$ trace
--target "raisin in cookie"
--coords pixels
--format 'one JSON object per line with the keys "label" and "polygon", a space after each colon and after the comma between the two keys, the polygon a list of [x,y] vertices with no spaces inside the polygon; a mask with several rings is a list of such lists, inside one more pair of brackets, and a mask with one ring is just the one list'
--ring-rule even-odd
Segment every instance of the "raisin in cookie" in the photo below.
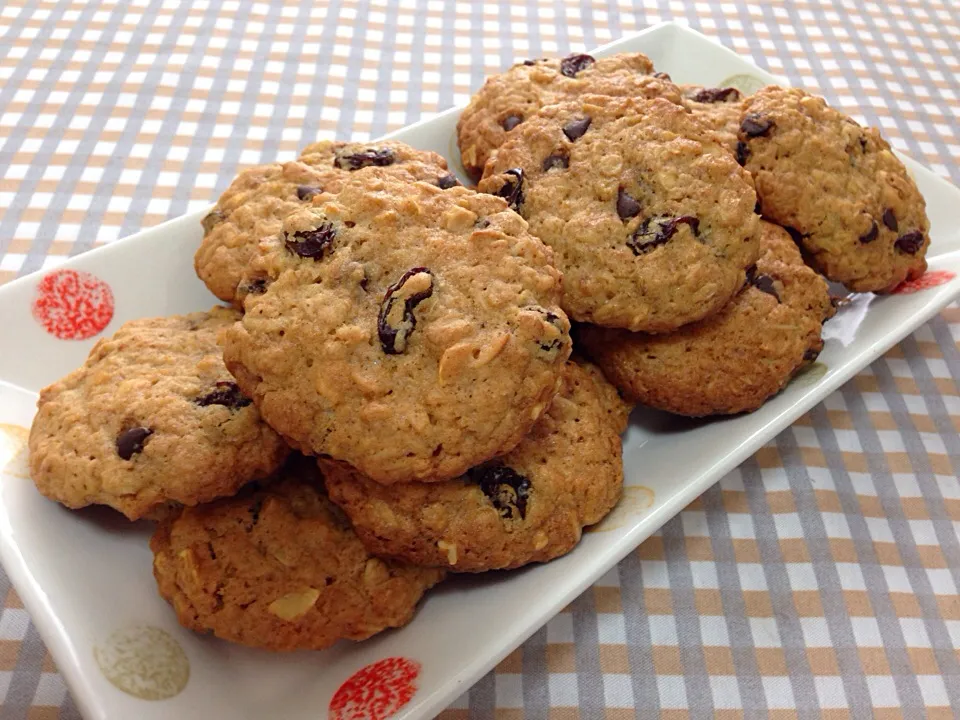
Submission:
{"label": "raisin in cookie", "polygon": [[510,131],[535,115],[540,108],[589,93],[622,97],[662,97],[679,104],[681,100],[679,89],[665,75],[653,73],[653,65],[647,57],[639,53],[624,53],[594,60],[590,55],[576,54],[563,58],[531,60],[515,65],[503,73],[490,77],[474,96],[458,121],[457,132],[462,162],[468,173],[478,176],[491,155],[504,141]]}
{"label": "raisin in cookie", "polygon": [[713,88],[696,85],[681,85],[681,90],[685,105],[710,132],[715,140],[732,152],[736,151],[738,140],[738,133],[741,117],[742,94],[738,89],[731,87]]}
{"label": "raisin in cookie", "polygon": [[561,390],[528,436],[509,454],[468,471],[463,477],[444,483],[411,483],[384,487],[348,467],[323,461],[331,498],[345,510],[362,541],[374,554],[401,559],[420,565],[443,567],[464,573],[517,567],[533,562],[544,562],[569,552],[580,540],[582,527],[599,522],[619,500],[623,480],[620,433],[625,429],[628,407],[594,366],[569,362]]}
{"label": "raisin in cookie", "polygon": [[822,347],[821,326],[834,312],[826,281],[803,263],[798,249],[784,230],[764,221],[761,236],[761,257],[749,274],[749,285],[727,306],[714,316],[666,335],[651,335],[587,326],[577,329],[585,351],[598,363],[608,377],[630,399],[657,408],[688,416],[739,413],[756,409],[785,385],[797,370],[816,359]]}
{"label": "raisin in cookie", "polygon": [[549,249],[527,231],[527,224],[500,199],[461,188],[442,189],[426,183],[410,183],[366,169],[339,191],[315,197],[312,206],[285,219],[282,251],[262,256],[268,276],[276,277],[263,294],[246,298],[244,319],[225,334],[224,358],[242,388],[252,397],[269,423],[302,450],[347,461],[382,483],[448,479],[516,445],[550,402],[571,349],[568,320],[559,308],[560,280]]}
{"label": "raisin in cookie", "polygon": [[278,435],[265,424],[250,399],[244,396],[225,368],[217,342],[218,333],[238,320],[238,312],[218,307],[208,311],[179,316],[129,321],[111,338],[98,341],[84,365],[41,392],[30,436],[31,474],[41,493],[74,509],[96,503],[111,506],[132,519],[144,517],[171,503],[192,505],[235,493],[245,483],[272,473],[281,465],[289,450]]}
{"label": "raisin in cookie", "polygon": [[759,218],[754,212],[756,198],[749,177],[727,150],[708,137],[706,129],[686,109],[662,99],[646,100],[585,96],[576,101],[548,107],[516,129],[486,167],[478,189],[505,197],[530,224],[530,231],[554,249],[558,269],[564,274],[563,309],[575,320],[636,331],[666,332],[719,311],[745,283],[745,270],[757,260]]}
{"label": "raisin in cookie", "polygon": [[925,254],[929,243],[929,225],[922,196],[905,168],[876,129],[860,127],[854,120],[829,107],[824,100],[801,91],[769,86],[745,101],[739,134],[739,159],[754,177],[763,215],[789,229],[814,266],[830,279],[842,283],[854,291],[889,292],[902,282],[921,276],[926,268]]}
{"label": "raisin in cookie", "polygon": [[247,294],[261,292],[268,279],[250,272],[250,264],[256,256],[269,248],[271,239],[280,231],[285,216],[309,203],[312,197],[325,190],[337,190],[344,179],[354,171],[374,165],[406,179],[433,182],[442,187],[452,187],[458,180],[449,172],[443,158],[435,153],[415,149],[394,140],[367,144],[323,141],[306,147],[298,161],[253,167],[241,172],[203,221],[205,234],[194,260],[197,275],[218,298],[242,308],[243,299]]}
{"label": "raisin in cookie", "polygon": [[399,627],[409,622],[423,593],[443,578],[443,570],[418,568],[370,556],[341,512],[326,497],[320,475],[297,462],[274,481],[233,498],[183,510],[161,521],[150,543],[154,554],[154,573],[161,595],[173,605],[180,623],[197,632],[209,632],[228,641],[279,651],[325,648],[340,639],[363,640],[389,627]]}

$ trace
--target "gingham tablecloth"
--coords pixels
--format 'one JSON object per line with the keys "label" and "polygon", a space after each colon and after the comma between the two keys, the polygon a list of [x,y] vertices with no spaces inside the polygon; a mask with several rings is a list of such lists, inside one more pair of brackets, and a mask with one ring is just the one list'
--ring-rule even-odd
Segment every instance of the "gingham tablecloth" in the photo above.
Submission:
{"label": "gingham tablecloth", "polygon": [[[960,127],[958,123],[960,7],[954,0],[735,3],[689,2],[422,2],[249,3],[233,0],[104,2],[3,0],[0,14],[0,283],[210,203],[242,167],[286,157],[318,137],[369,139],[466,100],[485,76],[521,59],[589,48],[663,20],[686,22],[798,86],[815,88],[859,120],[881,127],[893,145],[959,183]],[[953,717],[960,712],[960,482],[960,348],[960,307],[954,306],[888,353],[691,505],[460,698],[442,717],[553,718],[702,717],[869,717]],[[0,575],[4,604],[0,625],[0,720],[79,717],[63,682],[5,575]]]}

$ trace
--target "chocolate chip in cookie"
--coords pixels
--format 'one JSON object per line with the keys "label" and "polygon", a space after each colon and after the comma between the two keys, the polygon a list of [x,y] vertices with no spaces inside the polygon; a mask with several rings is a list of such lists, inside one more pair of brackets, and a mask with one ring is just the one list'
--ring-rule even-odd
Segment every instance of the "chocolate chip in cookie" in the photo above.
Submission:
{"label": "chocolate chip in cookie", "polygon": [[522,117],[515,115],[509,115],[503,120],[501,124],[504,130],[509,131],[513,129],[522,122]]}
{"label": "chocolate chip in cookie", "polygon": [[638,215],[641,211],[641,207],[638,201],[621,187],[618,191],[617,201],[616,205],[617,213],[621,220],[628,220]]}
{"label": "chocolate chip in cookie", "polygon": [[302,201],[307,201],[311,199],[316,195],[322,193],[322,188],[318,186],[299,185],[296,191],[298,199]]}
{"label": "chocolate chip in cookie", "polygon": [[544,159],[542,167],[545,172],[553,169],[567,169],[569,166],[569,156],[563,153],[558,152],[551,155]]}
{"label": "chocolate chip in cookie", "polygon": [[134,455],[142,452],[148,438],[153,434],[153,430],[145,427],[132,427],[120,433],[116,439],[116,450],[118,455],[124,460],[131,460]]}
{"label": "chocolate chip in cookie", "polygon": [[563,128],[564,135],[572,142],[576,141],[586,133],[592,122],[592,118],[588,117],[576,118],[567,123]]}

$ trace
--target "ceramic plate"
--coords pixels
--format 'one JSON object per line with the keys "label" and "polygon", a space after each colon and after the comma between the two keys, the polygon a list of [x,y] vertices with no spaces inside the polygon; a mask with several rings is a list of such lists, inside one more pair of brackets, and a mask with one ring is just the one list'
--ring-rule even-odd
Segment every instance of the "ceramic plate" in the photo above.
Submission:
{"label": "ceramic plate", "polygon": [[[826,326],[827,342],[819,361],[760,410],[747,416],[709,422],[685,421],[642,409],[635,412],[623,446],[627,486],[622,503],[573,553],[552,563],[515,572],[454,579],[431,592],[411,625],[361,644],[344,643],[324,652],[277,655],[239,647],[182,630],[154,587],[146,523],[131,526],[107,510],[72,513],[42,498],[27,479],[24,443],[39,389],[82,363],[97,337],[112,334],[125,320],[208,308],[215,301],[193,274],[192,255],[201,238],[200,213],[177,219],[68,261],[56,270],[19,279],[0,289],[0,470],[0,550],[3,562],[86,718],[265,718],[373,717],[432,718],[507,654],[688,503],[833,390],[960,295],[960,231],[955,221],[960,190],[907,159],[927,202],[933,230],[926,287],[885,297],[859,296]],[[641,50],[679,83],[734,84],[748,90],[778,80],[689,29],[667,23],[606,46],[594,54]],[[391,137],[444,154],[458,168],[454,134],[457,109],[399,131]],[[73,323],[60,305],[72,297],[83,298],[75,308],[85,320]]]}

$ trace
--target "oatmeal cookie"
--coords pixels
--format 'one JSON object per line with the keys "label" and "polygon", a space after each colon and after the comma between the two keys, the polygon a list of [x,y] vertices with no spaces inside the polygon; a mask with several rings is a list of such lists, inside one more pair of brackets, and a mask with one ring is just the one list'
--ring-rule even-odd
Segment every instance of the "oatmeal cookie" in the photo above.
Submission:
{"label": "oatmeal cookie", "polygon": [[196,274],[217,297],[241,309],[245,295],[261,292],[268,279],[251,272],[251,264],[258,254],[270,250],[287,214],[303,207],[324,190],[335,191],[354,172],[366,167],[377,167],[388,173],[405,179],[432,182],[441,187],[451,187],[459,183],[448,170],[444,159],[435,153],[415,149],[401,142],[354,143],[323,141],[307,146],[298,161],[258,166],[242,171],[203,220],[204,237],[194,259]]}
{"label": "oatmeal cookie", "polygon": [[906,280],[918,278],[926,269],[925,255],[930,239],[925,203],[909,173],[876,129],[864,128],[820,99],[801,90],[767,86],[745,101],[739,132],[739,160],[753,176],[764,216],[788,228],[808,256],[810,262],[829,279],[842,283],[855,292],[889,292]]}
{"label": "oatmeal cookie", "polygon": [[479,176],[486,162],[514,128],[533,117],[542,107],[573,99],[584,94],[606,95],[621,97],[663,97],[678,104],[682,102],[678,88],[663,73],[655,73],[649,58],[639,53],[621,53],[609,57],[596,59],[584,54],[575,54],[562,58],[530,60],[517,64],[500,74],[490,77],[473,97],[459,119],[457,133],[463,167],[472,175]]}
{"label": "oatmeal cookie", "polygon": [[284,223],[282,252],[262,256],[269,276],[278,278],[260,295],[247,297],[243,319],[225,334],[224,358],[240,385],[254,400],[268,422],[302,450],[349,462],[381,483],[446,480],[516,446],[550,402],[571,349],[568,320],[559,308],[560,280],[549,249],[527,231],[527,224],[500,199],[459,188],[444,190],[426,183],[410,183],[367,170],[337,192],[316,196],[311,207],[290,215]]}
{"label": "oatmeal cookie", "polygon": [[348,466],[325,462],[330,497],[344,509],[365,545],[374,554],[401,559],[420,565],[444,567],[461,573],[518,567],[533,562],[543,562],[565,554],[578,544],[583,527],[600,521],[620,498],[623,479],[620,434],[625,428],[629,408],[595,366],[570,361],[566,367],[561,390],[531,432],[511,453],[468,471],[463,477],[444,483],[407,483],[386,487],[366,478]]}
{"label": "oatmeal cookie", "polygon": [[755,262],[758,255],[756,197],[749,177],[727,150],[709,138],[706,130],[685,108],[662,99],[646,100],[585,96],[572,102],[548,107],[515,130],[486,167],[478,189],[506,198],[529,223],[531,232],[554,249],[558,269],[564,274],[563,308],[574,320],[635,331],[667,332],[718,312],[745,282],[745,270]]}
{"label": "oatmeal cookie", "polygon": [[197,632],[209,632],[228,641],[279,651],[325,648],[340,639],[363,640],[387,628],[403,626],[410,621],[423,594],[443,578],[443,570],[419,568],[370,556],[339,509],[329,501],[313,462],[304,459],[288,468],[273,482],[226,500],[181,511],[161,521],[151,541],[155,576],[160,594],[171,603],[182,625]]}
{"label": "oatmeal cookie", "polygon": [[289,450],[279,436],[265,424],[256,408],[241,391],[225,368],[217,342],[218,333],[238,320],[238,312],[217,306],[208,312],[127,322],[113,337],[97,342],[84,366],[41,391],[29,442],[32,477],[41,493],[74,509],[97,503],[111,506],[132,519],[148,516],[171,502],[192,505],[235,493],[245,483],[272,473],[281,465]]}
{"label": "oatmeal cookie", "polygon": [[630,400],[678,414],[692,416],[739,413],[754,410],[779,391],[799,369],[815,360],[823,346],[821,326],[834,312],[826,281],[803,263],[798,249],[784,230],[773,224],[762,222],[761,257],[749,273],[749,285],[718,314],[670,334],[653,335],[587,326],[577,328],[584,349],[600,366],[608,377]]}

